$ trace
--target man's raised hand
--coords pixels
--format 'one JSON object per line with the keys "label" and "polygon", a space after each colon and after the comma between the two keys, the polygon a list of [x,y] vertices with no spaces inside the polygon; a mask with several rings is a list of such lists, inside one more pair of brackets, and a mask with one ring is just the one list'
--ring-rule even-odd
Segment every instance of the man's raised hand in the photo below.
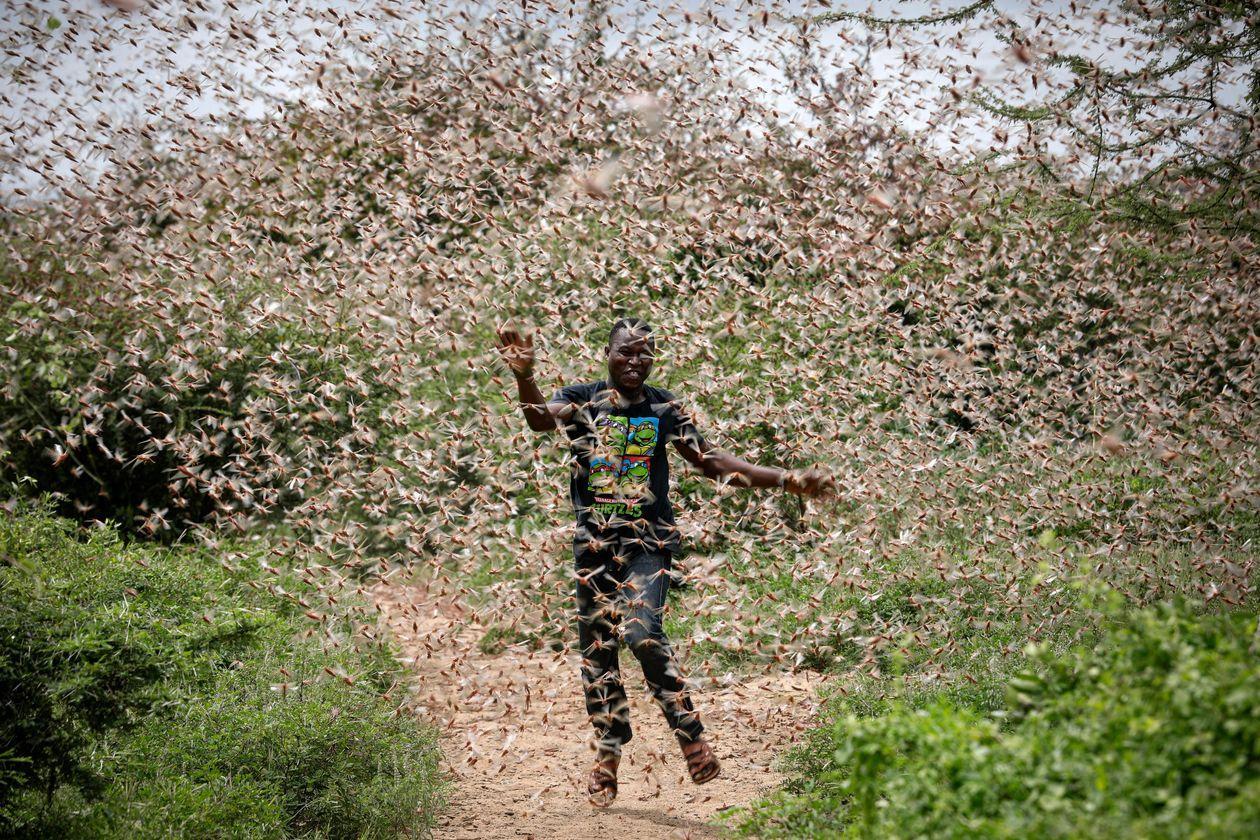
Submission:
{"label": "man's raised hand", "polygon": [[514,326],[509,324],[502,327],[496,328],[500,344],[499,349],[503,357],[515,375],[522,378],[529,377],[532,373],[535,360],[535,352],[532,334],[524,335]]}
{"label": "man's raised hand", "polygon": [[784,479],[784,489],[788,492],[803,496],[816,497],[834,495],[836,490],[834,478],[826,473],[821,467],[816,466],[803,470],[788,471]]}

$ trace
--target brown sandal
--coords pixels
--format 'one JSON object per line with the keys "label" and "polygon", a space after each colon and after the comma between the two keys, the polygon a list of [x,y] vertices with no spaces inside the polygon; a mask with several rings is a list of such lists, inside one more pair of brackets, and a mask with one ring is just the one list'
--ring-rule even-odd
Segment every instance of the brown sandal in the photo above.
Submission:
{"label": "brown sandal", "polygon": [[617,781],[616,774],[620,757],[616,755],[607,755],[597,760],[588,777],[588,801],[594,806],[604,808],[609,807],[615,799],[617,794]]}
{"label": "brown sandal", "polygon": [[688,742],[680,740],[684,756],[687,760],[689,773],[694,783],[703,784],[718,776],[720,772],[720,765],[709,744],[703,738],[699,738],[694,741]]}

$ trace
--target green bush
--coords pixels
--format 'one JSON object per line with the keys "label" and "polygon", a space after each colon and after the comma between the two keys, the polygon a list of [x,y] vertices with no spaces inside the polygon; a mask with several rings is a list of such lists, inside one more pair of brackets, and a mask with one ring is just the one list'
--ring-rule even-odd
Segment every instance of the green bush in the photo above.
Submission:
{"label": "green bush", "polygon": [[1197,614],[1183,605],[1164,604],[1125,614],[1109,606],[1113,620],[1096,641],[1060,653],[1032,649],[1032,667],[1009,680],[1006,707],[993,713],[941,696],[927,703],[893,702],[881,714],[840,713],[831,725],[814,732],[809,747],[796,752],[788,788],[733,816],[743,833],[790,837],[1199,837],[1256,836],[1260,831],[1260,659],[1256,657],[1257,616],[1247,613]]}
{"label": "green bush", "polygon": [[388,649],[358,637],[335,639],[336,615],[315,632],[303,606],[319,596],[300,573],[281,571],[272,586],[247,586],[251,576],[194,547],[156,548],[125,544],[112,528],[81,532],[72,521],[52,516],[45,504],[0,521],[0,797],[0,830],[51,836],[272,836],[307,835],[330,837],[389,836],[427,828],[443,797],[433,733],[394,713],[399,699],[380,696],[402,680]]}
{"label": "green bush", "polygon": [[[127,299],[85,297],[84,289],[115,288],[117,278],[72,272],[61,256],[15,237],[9,243],[10,259],[0,264],[0,308],[6,353],[0,354],[0,481],[23,481],[57,499],[59,514],[82,520],[114,520],[123,532],[174,540],[189,526],[233,514],[276,516],[316,492],[324,479],[300,472],[300,464],[330,464],[349,447],[371,453],[394,431],[384,415],[401,393],[384,375],[367,375],[375,350],[345,323],[312,325],[291,294],[257,284],[217,287],[213,292],[173,279],[161,298],[141,305]],[[258,294],[299,311],[276,311],[260,322],[248,307]]]}

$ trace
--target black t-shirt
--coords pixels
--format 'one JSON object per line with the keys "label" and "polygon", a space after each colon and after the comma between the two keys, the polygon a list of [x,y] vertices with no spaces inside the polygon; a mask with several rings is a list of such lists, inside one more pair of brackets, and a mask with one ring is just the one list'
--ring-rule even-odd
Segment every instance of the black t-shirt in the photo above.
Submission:
{"label": "black t-shirt", "polygon": [[592,539],[627,547],[639,545],[650,550],[673,554],[681,547],[669,496],[668,444],[680,438],[701,452],[705,441],[671,391],[644,384],[642,400],[630,405],[617,405],[625,399],[603,379],[598,382],[569,385],[559,389],[549,402],[577,404],[577,410],[566,420],[561,420],[570,441],[571,457],[570,493],[576,516],[574,552],[579,555],[592,548]]}

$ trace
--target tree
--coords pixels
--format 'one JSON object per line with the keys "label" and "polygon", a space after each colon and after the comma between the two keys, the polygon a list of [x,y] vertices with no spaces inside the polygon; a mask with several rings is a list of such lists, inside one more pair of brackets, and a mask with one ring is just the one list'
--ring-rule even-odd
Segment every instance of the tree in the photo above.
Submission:
{"label": "tree", "polygon": [[[985,86],[967,98],[992,115],[1025,129],[1031,141],[1016,148],[1017,157],[1031,162],[1079,203],[1158,227],[1173,228],[1186,223],[1207,225],[1226,233],[1256,233],[1257,147],[1256,138],[1260,87],[1260,8],[1245,2],[1208,3],[1195,0],[1123,0],[1105,8],[1071,2],[1061,23],[1091,23],[1109,48],[1107,63],[1051,44],[1046,35],[1055,13],[1035,9],[1020,20],[1001,12],[991,0],[979,0],[952,11],[910,18],[891,18],[837,11],[814,17],[817,23],[856,21],[874,29],[927,28],[987,20],[1042,93],[1039,101],[1015,103],[1008,92]],[[1056,157],[1045,152],[1052,143],[1062,144],[1067,152]],[[1085,163],[1087,178],[1075,177],[1072,166]]]}

